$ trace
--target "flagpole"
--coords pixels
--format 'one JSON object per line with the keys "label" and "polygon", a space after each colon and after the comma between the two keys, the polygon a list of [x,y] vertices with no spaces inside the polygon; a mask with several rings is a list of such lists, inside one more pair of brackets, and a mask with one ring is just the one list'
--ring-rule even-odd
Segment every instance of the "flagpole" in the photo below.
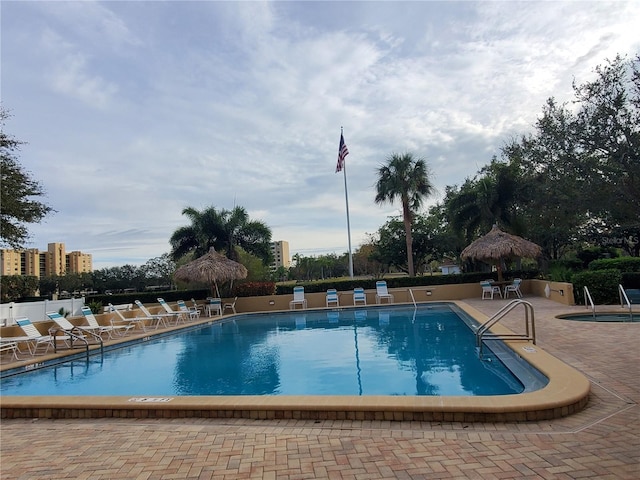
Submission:
{"label": "flagpole", "polygon": [[[344,178],[345,197],[346,209],[347,226],[348,238],[348,245],[349,267],[349,272],[350,278],[354,278],[353,265],[352,248],[351,243],[350,222],[349,211],[348,192],[347,183],[346,166],[346,162],[344,162],[342,167]],[[341,139],[343,135],[343,127],[341,127]]]}

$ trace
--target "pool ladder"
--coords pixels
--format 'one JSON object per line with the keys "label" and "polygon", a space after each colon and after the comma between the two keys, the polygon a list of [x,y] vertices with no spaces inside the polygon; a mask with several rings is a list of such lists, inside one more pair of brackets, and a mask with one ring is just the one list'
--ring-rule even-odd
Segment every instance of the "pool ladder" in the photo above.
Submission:
{"label": "pool ladder", "polygon": [[[480,326],[476,332],[476,345],[479,349],[480,356],[482,356],[483,340],[517,339],[530,341],[536,345],[534,309],[531,303],[520,299],[516,299],[511,301]],[[498,334],[490,332],[489,329],[507,315],[511,311],[521,305],[524,309],[525,328],[526,330],[525,334]]]}

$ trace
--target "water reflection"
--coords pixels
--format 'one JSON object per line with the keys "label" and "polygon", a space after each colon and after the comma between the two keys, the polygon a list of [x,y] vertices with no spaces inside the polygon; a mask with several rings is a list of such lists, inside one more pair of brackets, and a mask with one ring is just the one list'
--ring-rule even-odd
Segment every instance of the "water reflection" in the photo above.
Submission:
{"label": "water reflection", "polygon": [[522,389],[500,362],[482,362],[477,357],[473,334],[451,309],[425,310],[392,308],[375,310],[351,310],[297,313],[277,318],[276,323],[264,316],[220,324],[189,335],[175,365],[174,382],[178,394],[187,395],[341,394],[354,395],[486,395],[514,393]]}

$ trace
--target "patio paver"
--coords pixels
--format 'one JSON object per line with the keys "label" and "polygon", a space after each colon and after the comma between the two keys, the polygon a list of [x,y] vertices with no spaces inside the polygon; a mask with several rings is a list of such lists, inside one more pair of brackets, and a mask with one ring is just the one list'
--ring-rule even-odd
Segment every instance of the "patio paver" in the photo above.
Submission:
{"label": "patio paver", "polygon": [[[589,405],[577,414],[551,421],[519,423],[450,423],[428,422],[174,419],[4,420],[0,426],[0,476],[4,479],[230,479],[255,478],[292,479],[319,478],[354,479],[402,478],[411,479],[471,478],[488,479],[640,479],[640,355],[638,351],[640,324],[576,322],[556,319],[555,314],[584,311],[584,307],[565,307],[545,299],[524,298],[534,303],[539,346],[585,374],[593,383]],[[467,300],[470,305],[488,315],[498,310],[506,301]],[[507,327],[518,331],[520,318],[510,316],[503,321]]]}

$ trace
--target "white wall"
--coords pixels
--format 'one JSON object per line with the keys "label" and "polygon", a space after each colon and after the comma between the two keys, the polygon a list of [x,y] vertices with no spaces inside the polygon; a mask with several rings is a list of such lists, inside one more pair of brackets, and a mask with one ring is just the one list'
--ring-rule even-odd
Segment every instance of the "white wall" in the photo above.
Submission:
{"label": "white wall", "polygon": [[23,317],[27,317],[33,322],[48,320],[45,313],[52,310],[57,312],[63,307],[65,311],[69,311],[71,316],[79,316],[82,314],[81,309],[85,303],[85,297],[81,298],[76,298],[59,300],[36,302],[13,303],[0,304],[0,323],[9,326],[15,324],[15,318]]}

